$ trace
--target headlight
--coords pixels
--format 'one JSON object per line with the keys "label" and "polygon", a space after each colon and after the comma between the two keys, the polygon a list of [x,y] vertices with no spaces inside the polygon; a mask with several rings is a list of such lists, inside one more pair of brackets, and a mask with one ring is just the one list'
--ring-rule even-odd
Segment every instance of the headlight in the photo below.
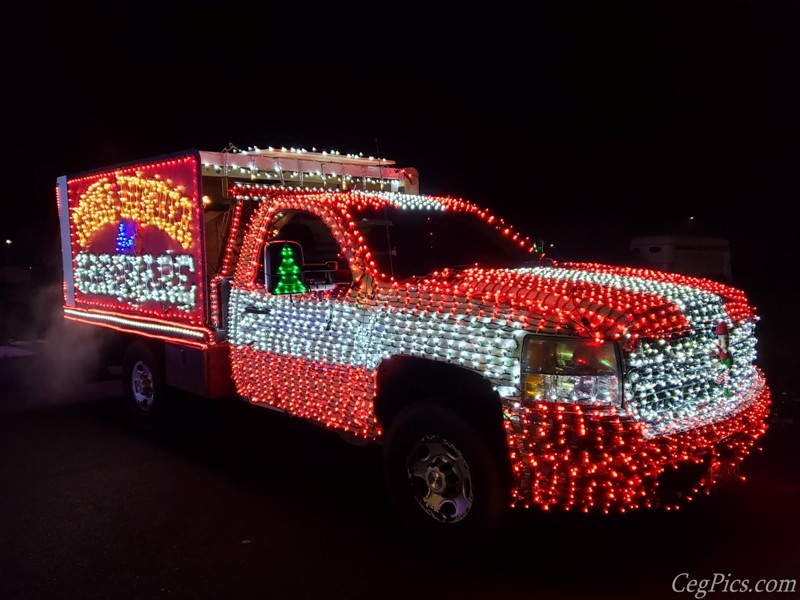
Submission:
{"label": "headlight", "polygon": [[606,406],[617,406],[621,404],[619,368],[615,343],[609,341],[601,342],[583,338],[562,338],[550,336],[528,336],[524,342],[522,372],[525,397],[530,400]]}

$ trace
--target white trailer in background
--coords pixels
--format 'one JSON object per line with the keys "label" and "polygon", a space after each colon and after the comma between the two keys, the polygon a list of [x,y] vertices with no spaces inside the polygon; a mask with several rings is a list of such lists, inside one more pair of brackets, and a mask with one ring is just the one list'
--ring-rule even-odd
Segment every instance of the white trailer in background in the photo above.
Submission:
{"label": "white trailer in background", "polygon": [[730,242],[725,238],[715,237],[678,235],[637,236],[630,243],[633,263],[641,267],[679,273],[692,276],[708,278],[729,283],[733,281],[731,262]]}

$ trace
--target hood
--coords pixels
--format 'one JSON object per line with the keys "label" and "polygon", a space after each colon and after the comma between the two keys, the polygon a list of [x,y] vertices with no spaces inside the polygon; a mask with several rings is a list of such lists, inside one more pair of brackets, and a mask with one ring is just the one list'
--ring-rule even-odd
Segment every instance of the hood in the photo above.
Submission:
{"label": "hood", "polygon": [[451,310],[456,310],[462,301],[470,305],[480,304],[481,312],[495,318],[521,320],[525,329],[551,333],[562,333],[602,339],[621,339],[631,345],[640,339],[664,339],[696,333],[699,329],[714,328],[721,320],[732,326],[755,317],[754,311],[740,290],[709,280],[665,272],[590,263],[565,263],[560,265],[512,269],[494,269],[474,268],[436,272],[417,281],[415,285],[420,292],[433,294],[441,298],[452,295]]}

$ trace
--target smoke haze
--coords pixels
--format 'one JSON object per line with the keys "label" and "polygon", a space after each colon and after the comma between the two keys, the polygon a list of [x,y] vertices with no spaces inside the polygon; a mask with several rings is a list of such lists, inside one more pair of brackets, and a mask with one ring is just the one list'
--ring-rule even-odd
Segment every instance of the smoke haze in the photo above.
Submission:
{"label": "smoke haze", "polygon": [[108,336],[100,328],[84,326],[63,319],[63,300],[61,286],[52,284],[38,287],[21,284],[11,288],[4,286],[0,308],[2,315],[0,334],[0,414],[64,404],[71,404],[107,397],[119,392],[119,383],[109,369]]}

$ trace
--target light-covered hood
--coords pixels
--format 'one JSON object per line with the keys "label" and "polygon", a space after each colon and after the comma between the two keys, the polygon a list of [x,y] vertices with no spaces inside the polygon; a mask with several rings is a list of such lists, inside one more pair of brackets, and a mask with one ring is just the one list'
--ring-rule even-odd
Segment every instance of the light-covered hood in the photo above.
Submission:
{"label": "light-covered hood", "polygon": [[709,280],[665,272],[587,263],[566,263],[562,265],[509,269],[493,269],[475,268],[437,272],[415,281],[415,286],[421,293],[434,295],[440,299],[440,310],[456,311],[462,306],[480,304],[483,311],[490,312],[500,319],[514,318],[523,321],[523,328],[550,333],[563,333],[607,339],[619,339],[630,348],[640,339],[664,339],[710,331],[721,321],[732,327],[755,318],[754,311],[741,290]]}

